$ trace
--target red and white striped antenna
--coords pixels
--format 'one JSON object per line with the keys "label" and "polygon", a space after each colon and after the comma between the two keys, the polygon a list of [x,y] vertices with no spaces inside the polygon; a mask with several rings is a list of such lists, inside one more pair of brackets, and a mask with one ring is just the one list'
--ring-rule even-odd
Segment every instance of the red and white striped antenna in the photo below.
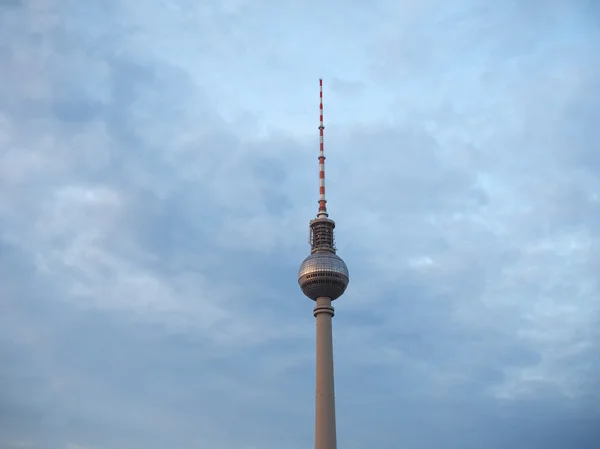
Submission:
{"label": "red and white striped antenna", "polygon": [[326,205],[327,201],[325,195],[325,166],[324,143],[323,137],[324,135],[323,106],[323,85],[321,77],[319,80],[320,90],[320,114],[319,137],[320,148],[319,155],[319,206],[317,218],[327,218],[328,216]]}

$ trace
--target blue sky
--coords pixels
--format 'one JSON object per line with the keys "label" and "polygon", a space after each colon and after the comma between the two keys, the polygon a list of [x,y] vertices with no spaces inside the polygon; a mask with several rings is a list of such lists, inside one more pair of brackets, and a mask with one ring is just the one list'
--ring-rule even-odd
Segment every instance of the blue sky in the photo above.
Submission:
{"label": "blue sky", "polygon": [[351,285],[336,305],[334,328],[339,448],[474,449],[596,449],[600,441],[600,283],[600,152],[600,11],[595,2],[579,0],[349,1],[144,0],[140,1],[1,0],[0,9],[0,449],[310,448],[313,444],[314,326],[311,301],[302,296],[296,282],[297,269],[308,252],[308,222],[317,212],[318,77],[324,77],[328,198],[331,217],[337,221],[338,250],[350,268]]}

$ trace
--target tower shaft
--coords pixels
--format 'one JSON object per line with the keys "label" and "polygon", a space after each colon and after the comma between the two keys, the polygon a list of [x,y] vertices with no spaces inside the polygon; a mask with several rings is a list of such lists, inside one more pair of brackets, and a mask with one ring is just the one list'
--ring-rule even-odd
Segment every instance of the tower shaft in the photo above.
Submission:
{"label": "tower shaft", "polygon": [[315,449],[336,449],[336,429],[333,355],[332,320],[334,313],[330,298],[318,297],[314,311],[316,322],[316,390],[315,413]]}

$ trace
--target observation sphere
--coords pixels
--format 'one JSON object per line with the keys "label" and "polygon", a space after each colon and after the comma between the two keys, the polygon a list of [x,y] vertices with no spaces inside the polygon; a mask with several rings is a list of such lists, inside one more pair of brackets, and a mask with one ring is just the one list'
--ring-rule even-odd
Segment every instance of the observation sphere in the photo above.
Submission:
{"label": "observation sphere", "polygon": [[313,253],[304,260],[300,267],[298,275],[298,282],[304,294],[311,299],[315,300],[320,297],[326,297],[334,300],[340,297],[346,289],[349,282],[349,274],[347,266],[341,258],[332,252],[326,251]]}

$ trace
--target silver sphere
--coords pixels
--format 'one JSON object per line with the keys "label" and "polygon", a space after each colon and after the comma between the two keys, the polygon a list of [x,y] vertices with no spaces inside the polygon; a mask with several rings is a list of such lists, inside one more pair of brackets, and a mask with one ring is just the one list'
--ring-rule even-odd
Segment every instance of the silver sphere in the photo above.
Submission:
{"label": "silver sphere", "polygon": [[320,297],[326,297],[334,300],[340,297],[346,289],[349,282],[349,274],[347,266],[341,258],[332,252],[327,251],[311,253],[303,262],[300,267],[298,275],[298,282],[304,294],[311,299],[315,300]]}

